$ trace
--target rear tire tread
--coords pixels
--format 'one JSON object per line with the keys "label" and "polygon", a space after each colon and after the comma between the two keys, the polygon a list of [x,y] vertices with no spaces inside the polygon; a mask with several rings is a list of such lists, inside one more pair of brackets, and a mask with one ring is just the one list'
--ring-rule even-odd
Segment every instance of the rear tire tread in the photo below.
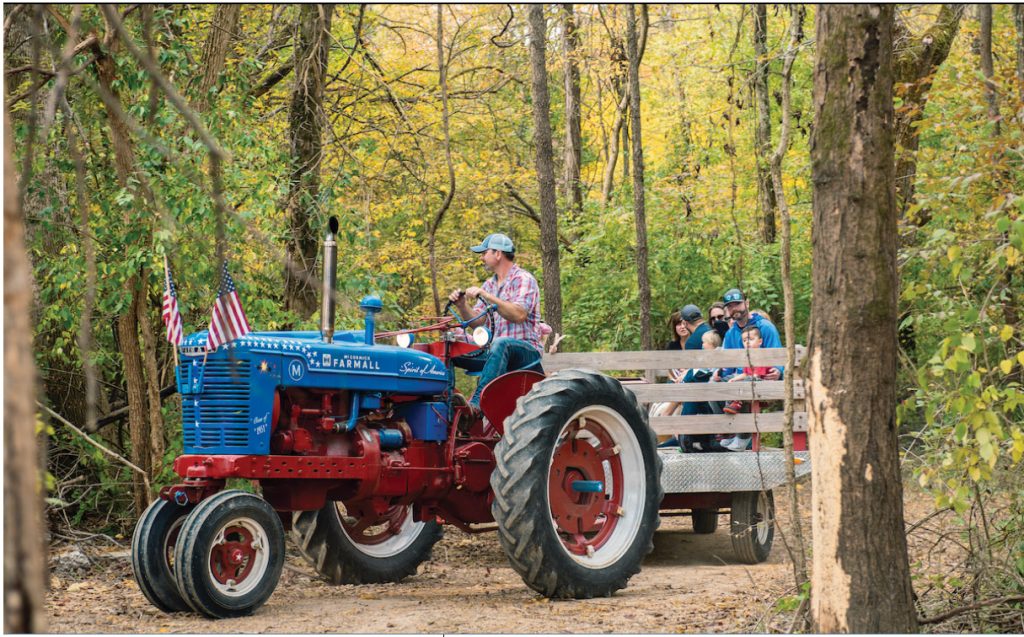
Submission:
{"label": "rear tire tread", "polygon": [[415,574],[420,564],[430,559],[433,546],[442,536],[443,528],[435,522],[427,522],[425,527],[411,545],[397,555],[383,558],[362,554],[344,531],[334,502],[328,502],[321,510],[294,512],[292,526],[292,537],[299,551],[325,581],[333,585],[394,583]]}
{"label": "rear tire tread", "polygon": [[[505,422],[505,435],[495,449],[497,467],[491,480],[494,497],[492,512],[499,525],[499,540],[511,564],[529,587],[550,598],[586,598],[608,596],[626,586],[629,579],[639,571],[642,557],[653,550],[653,534],[660,522],[657,509],[663,494],[660,482],[661,460],[655,451],[656,437],[648,426],[646,414],[640,410],[634,395],[613,379],[591,370],[568,369],[557,372],[535,386],[528,394],[519,398],[515,412]],[[537,530],[537,524],[546,524],[551,517],[547,508],[548,466],[536,460],[549,458],[554,440],[565,423],[561,420],[577,410],[565,410],[564,405],[575,405],[596,396],[612,401],[625,401],[626,410],[642,423],[639,431],[633,428],[641,446],[650,450],[644,459],[651,461],[654,471],[649,473],[648,482],[654,493],[647,503],[651,521],[642,523],[637,535],[644,543],[638,560],[624,559],[612,566],[595,572],[589,582],[575,576],[562,566],[569,558],[557,547],[547,551],[542,537],[558,538],[546,529]],[[623,413],[626,420],[631,420],[629,413]]]}

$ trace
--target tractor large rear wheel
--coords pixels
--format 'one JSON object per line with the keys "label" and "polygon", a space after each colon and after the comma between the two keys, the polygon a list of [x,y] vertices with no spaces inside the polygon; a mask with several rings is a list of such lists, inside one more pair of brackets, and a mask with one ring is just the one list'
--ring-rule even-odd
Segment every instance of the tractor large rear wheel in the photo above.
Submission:
{"label": "tractor large rear wheel", "polygon": [[653,535],[659,523],[658,508],[662,495],[660,482],[661,462],[656,451],[656,439],[633,395],[614,379],[590,370],[564,370],[535,385],[518,403],[515,411],[504,423],[504,435],[496,448],[497,467],[490,480],[495,496],[492,511],[499,528],[499,539],[512,565],[529,587],[550,598],[586,598],[608,596],[625,587],[630,577],[639,571],[643,557],[653,549]]}
{"label": "tractor large rear wheel", "polygon": [[348,515],[343,504],[329,501],[321,510],[297,512],[293,514],[292,537],[302,554],[323,578],[333,584],[362,584],[396,582],[415,573],[419,565],[430,558],[432,547],[442,537],[442,527],[436,522],[415,522],[411,506],[395,506],[376,519],[354,518]]}

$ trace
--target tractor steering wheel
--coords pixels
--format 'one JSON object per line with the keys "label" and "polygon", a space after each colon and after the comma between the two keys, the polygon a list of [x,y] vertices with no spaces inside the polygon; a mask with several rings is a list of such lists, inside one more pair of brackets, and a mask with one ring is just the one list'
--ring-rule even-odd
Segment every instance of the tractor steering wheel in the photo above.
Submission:
{"label": "tractor steering wheel", "polygon": [[[486,305],[483,311],[467,320],[463,320],[462,316],[453,308],[454,304],[450,299],[444,307],[444,314],[452,314],[455,318],[458,326],[466,330],[470,324],[482,317],[486,316],[488,325],[487,328],[493,336],[493,322],[492,315],[497,309],[497,304],[492,304]],[[489,349],[490,339],[488,343],[482,346],[478,349],[461,355],[455,358],[462,359],[474,359],[484,355]],[[465,295],[465,292],[460,292],[460,298]]]}

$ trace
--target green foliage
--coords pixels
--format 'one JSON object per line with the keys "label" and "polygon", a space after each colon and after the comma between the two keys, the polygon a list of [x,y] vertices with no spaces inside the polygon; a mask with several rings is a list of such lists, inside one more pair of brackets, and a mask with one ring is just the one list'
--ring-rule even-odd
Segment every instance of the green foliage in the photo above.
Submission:
{"label": "green foliage", "polygon": [[[961,513],[969,507],[974,486],[990,483],[1003,471],[1018,470],[1024,453],[1024,392],[1021,387],[1024,358],[1021,334],[1021,264],[1024,251],[1024,221],[1020,216],[1024,200],[1014,195],[1024,187],[1019,156],[1013,151],[1024,139],[1021,126],[1005,126],[997,137],[982,105],[982,83],[967,58],[954,53],[936,80],[925,116],[920,122],[921,144],[917,198],[910,215],[926,212],[931,221],[904,240],[901,300],[907,314],[900,329],[913,331],[916,351],[908,353],[904,375],[909,391],[899,410],[900,421],[907,429],[919,431],[921,462],[915,465],[920,483],[935,494],[937,506],[951,506]],[[1008,22],[996,23],[1006,39],[994,38],[995,47],[1012,41]]]}
{"label": "green foliage", "polygon": [[776,612],[793,612],[800,608],[801,605],[809,601],[810,597],[810,581],[805,581],[800,587],[799,593],[788,595],[781,597],[776,601],[775,608]]}

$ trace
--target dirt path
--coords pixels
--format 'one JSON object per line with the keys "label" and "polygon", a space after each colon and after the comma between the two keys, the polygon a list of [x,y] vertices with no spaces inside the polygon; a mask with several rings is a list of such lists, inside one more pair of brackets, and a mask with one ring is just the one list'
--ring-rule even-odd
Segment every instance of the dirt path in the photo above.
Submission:
{"label": "dirt path", "polygon": [[281,582],[267,604],[250,617],[234,620],[211,621],[193,614],[165,614],[150,606],[133,581],[129,559],[124,549],[82,578],[55,575],[48,598],[49,628],[51,632],[154,633],[335,633],[584,632],[588,633],[745,632],[759,629],[758,622],[772,613],[775,600],[791,586],[792,576],[785,550],[777,536],[769,561],[752,567],[735,563],[724,515],[717,534],[694,535],[687,517],[665,517],[655,539],[655,549],[626,589],[608,599],[552,602],[533,593],[509,566],[494,534],[469,535],[451,527],[417,575],[399,584],[332,587],[318,580],[300,556],[290,554]]}

